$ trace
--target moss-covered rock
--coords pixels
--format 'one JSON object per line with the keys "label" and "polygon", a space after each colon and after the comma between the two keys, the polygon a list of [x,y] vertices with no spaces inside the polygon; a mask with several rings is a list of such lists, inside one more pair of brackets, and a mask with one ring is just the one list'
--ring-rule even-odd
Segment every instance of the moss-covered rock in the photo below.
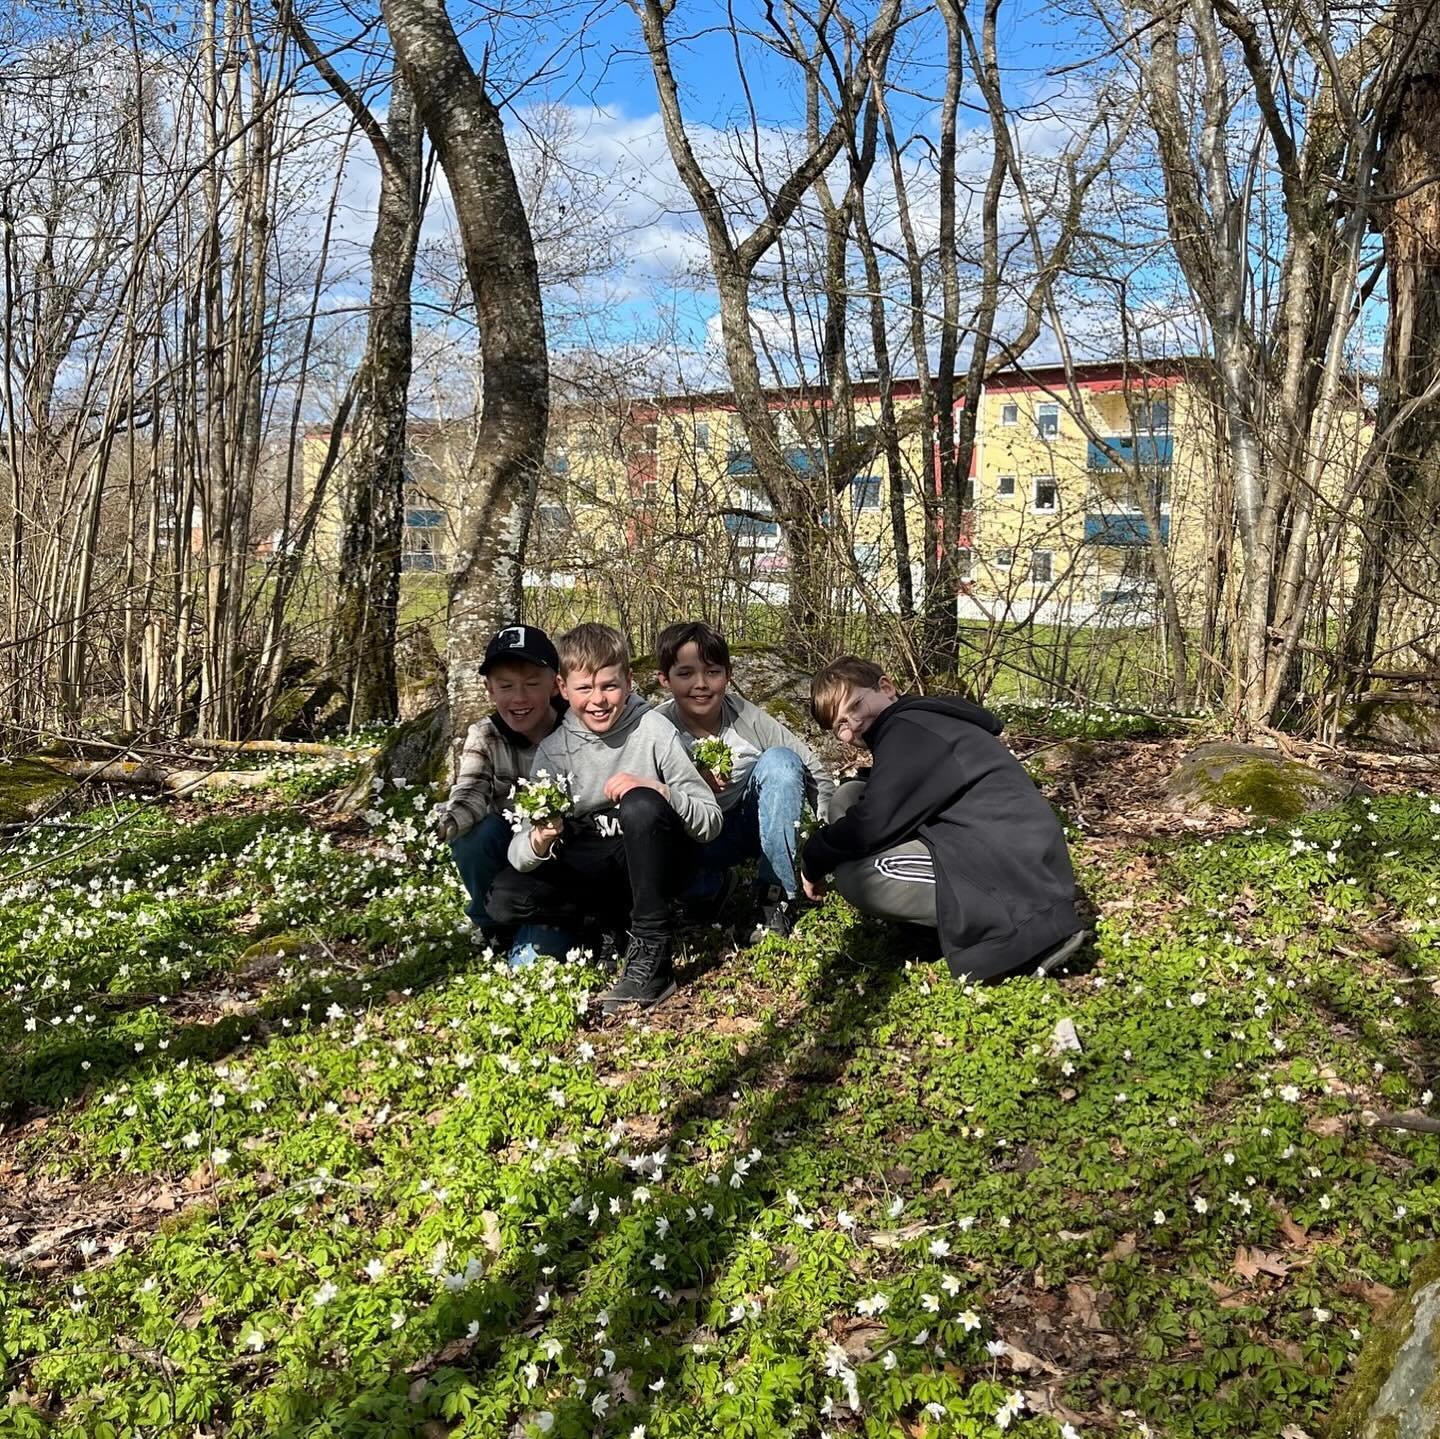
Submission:
{"label": "moss-covered rock", "polygon": [[47,810],[76,786],[75,781],[41,761],[32,757],[10,758],[0,757],[0,823],[13,824],[33,818]]}
{"label": "moss-covered rock", "polygon": [[1355,781],[1321,772],[1268,750],[1226,742],[1213,742],[1201,745],[1184,756],[1165,786],[1172,808],[1207,813],[1220,808],[1244,810],[1266,819],[1290,820],[1308,812],[1333,807],[1353,795],[1370,792]]}
{"label": "moss-covered rock", "polygon": [[402,724],[394,730],[379,753],[360,771],[355,780],[339,797],[336,807],[342,810],[360,809],[370,804],[372,796],[389,788],[391,780],[400,779],[413,786],[450,779],[450,744],[452,736],[448,706],[437,706]]}
{"label": "moss-covered rock", "polygon": [[1356,705],[1345,727],[1348,738],[1369,743],[1378,743],[1404,750],[1425,753],[1440,752],[1440,695],[1417,690],[1381,689],[1366,694]]}
{"label": "moss-covered rock", "polygon": [[1333,1439],[1440,1439],[1440,1250],[1437,1246],[1414,1268],[1407,1292],[1397,1300],[1371,1334],[1359,1356],[1354,1377],[1336,1411],[1329,1431]]}

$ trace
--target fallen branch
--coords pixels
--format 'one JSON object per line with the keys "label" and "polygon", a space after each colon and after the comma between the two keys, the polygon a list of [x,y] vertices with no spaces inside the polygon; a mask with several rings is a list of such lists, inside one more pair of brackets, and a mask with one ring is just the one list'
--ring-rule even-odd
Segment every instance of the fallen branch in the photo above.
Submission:
{"label": "fallen branch", "polygon": [[199,739],[188,737],[177,742],[184,748],[203,751],[212,750],[228,752],[293,754],[340,758],[365,759],[380,752],[376,746],[350,748],[316,742],[293,741],[262,739],[240,741],[224,739]]}
{"label": "fallen branch", "polygon": [[1440,1120],[1415,1111],[1400,1113],[1366,1110],[1361,1113],[1362,1122],[1371,1127],[1381,1127],[1430,1134],[1440,1134]]}
{"label": "fallen branch", "polygon": [[98,1220],[90,1219],[58,1230],[54,1230],[38,1237],[19,1249],[5,1253],[0,1253],[0,1270],[21,1268],[50,1254],[76,1235],[85,1233],[95,1228]]}
{"label": "fallen branch", "polygon": [[36,756],[40,761],[60,773],[79,780],[91,779],[141,787],[162,789],[173,795],[182,796],[203,789],[245,788],[258,790],[280,778],[270,769],[238,771],[167,767],[151,763],[115,760],[101,761],[68,760],[49,756]]}

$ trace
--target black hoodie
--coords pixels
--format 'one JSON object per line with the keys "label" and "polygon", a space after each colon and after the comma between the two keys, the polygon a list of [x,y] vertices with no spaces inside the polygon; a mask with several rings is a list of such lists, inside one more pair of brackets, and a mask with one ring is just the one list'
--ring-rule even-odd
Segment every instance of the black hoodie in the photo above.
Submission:
{"label": "black hoodie", "polygon": [[802,868],[815,881],[843,862],[860,859],[917,837],[929,848],[935,867],[938,931],[947,962],[957,978],[986,979],[1022,967],[1082,926],[1075,910],[1074,875],[1063,832],[1050,806],[1009,750],[997,738],[1003,725],[989,711],[957,697],[902,698],[875,718],[864,738],[874,763],[864,797],[840,818],[813,834],[803,847]]}

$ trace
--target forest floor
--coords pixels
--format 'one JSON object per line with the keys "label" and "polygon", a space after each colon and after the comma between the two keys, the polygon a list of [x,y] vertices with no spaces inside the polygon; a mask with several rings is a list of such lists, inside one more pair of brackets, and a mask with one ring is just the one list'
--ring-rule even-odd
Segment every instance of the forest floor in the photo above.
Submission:
{"label": "forest floor", "polygon": [[1160,788],[1186,740],[1112,737],[1066,747],[1039,717],[1015,744],[1066,819],[1097,938],[1063,976],[967,988],[832,897],[785,940],[737,951],[715,930],[693,937],[681,993],[647,1018],[601,1021],[593,1001],[605,978],[583,958],[510,972],[472,944],[448,856],[424,831],[430,793],[396,789],[362,817],[334,816],[326,796],[348,770],[298,763],[274,791],[194,801],[112,804],[36,829],[0,857],[0,1373],[0,1435],[506,1436],[1133,1435],[1319,1435],[1368,1329],[1432,1237],[1440,1208],[1437,1140],[1368,1122],[1375,1113],[1426,1110],[1440,1074],[1440,799],[1440,779],[1375,757],[1310,754],[1358,775],[1375,793],[1289,824],[1170,811]]}

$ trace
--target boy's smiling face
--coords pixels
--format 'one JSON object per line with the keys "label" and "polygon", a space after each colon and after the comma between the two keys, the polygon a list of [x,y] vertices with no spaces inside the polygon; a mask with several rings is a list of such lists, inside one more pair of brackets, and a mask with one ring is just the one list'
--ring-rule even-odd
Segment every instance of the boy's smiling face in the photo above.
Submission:
{"label": "boy's smiling face", "polygon": [[554,722],[554,711],[550,703],[557,690],[557,675],[546,666],[516,660],[494,663],[485,677],[488,691],[499,715],[510,728],[536,742],[550,732]]}
{"label": "boy's smiling face", "polygon": [[730,676],[726,666],[705,659],[698,644],[693,641],[681,646],[669,671],[660,676],[660,683],[675,699],[682,717],[689,722],[709,725],[718,721]]}
{"label": "boy's smiling face", "polygon": [[877,686],[869,688],[851,688],[838,708],[832,728],[833,733],[844,743],[853,746],[861,745],[874,720],[896,701],[898,693],[890,679],[882,676]]}
{"label": "boy's smiling face", "polygon": [[561,692],[583,725],[593,733],[604,734],[613,728],[631,692],[631,678],[627,668],[616,665],[594,671],[574,670],[560,679]]}

